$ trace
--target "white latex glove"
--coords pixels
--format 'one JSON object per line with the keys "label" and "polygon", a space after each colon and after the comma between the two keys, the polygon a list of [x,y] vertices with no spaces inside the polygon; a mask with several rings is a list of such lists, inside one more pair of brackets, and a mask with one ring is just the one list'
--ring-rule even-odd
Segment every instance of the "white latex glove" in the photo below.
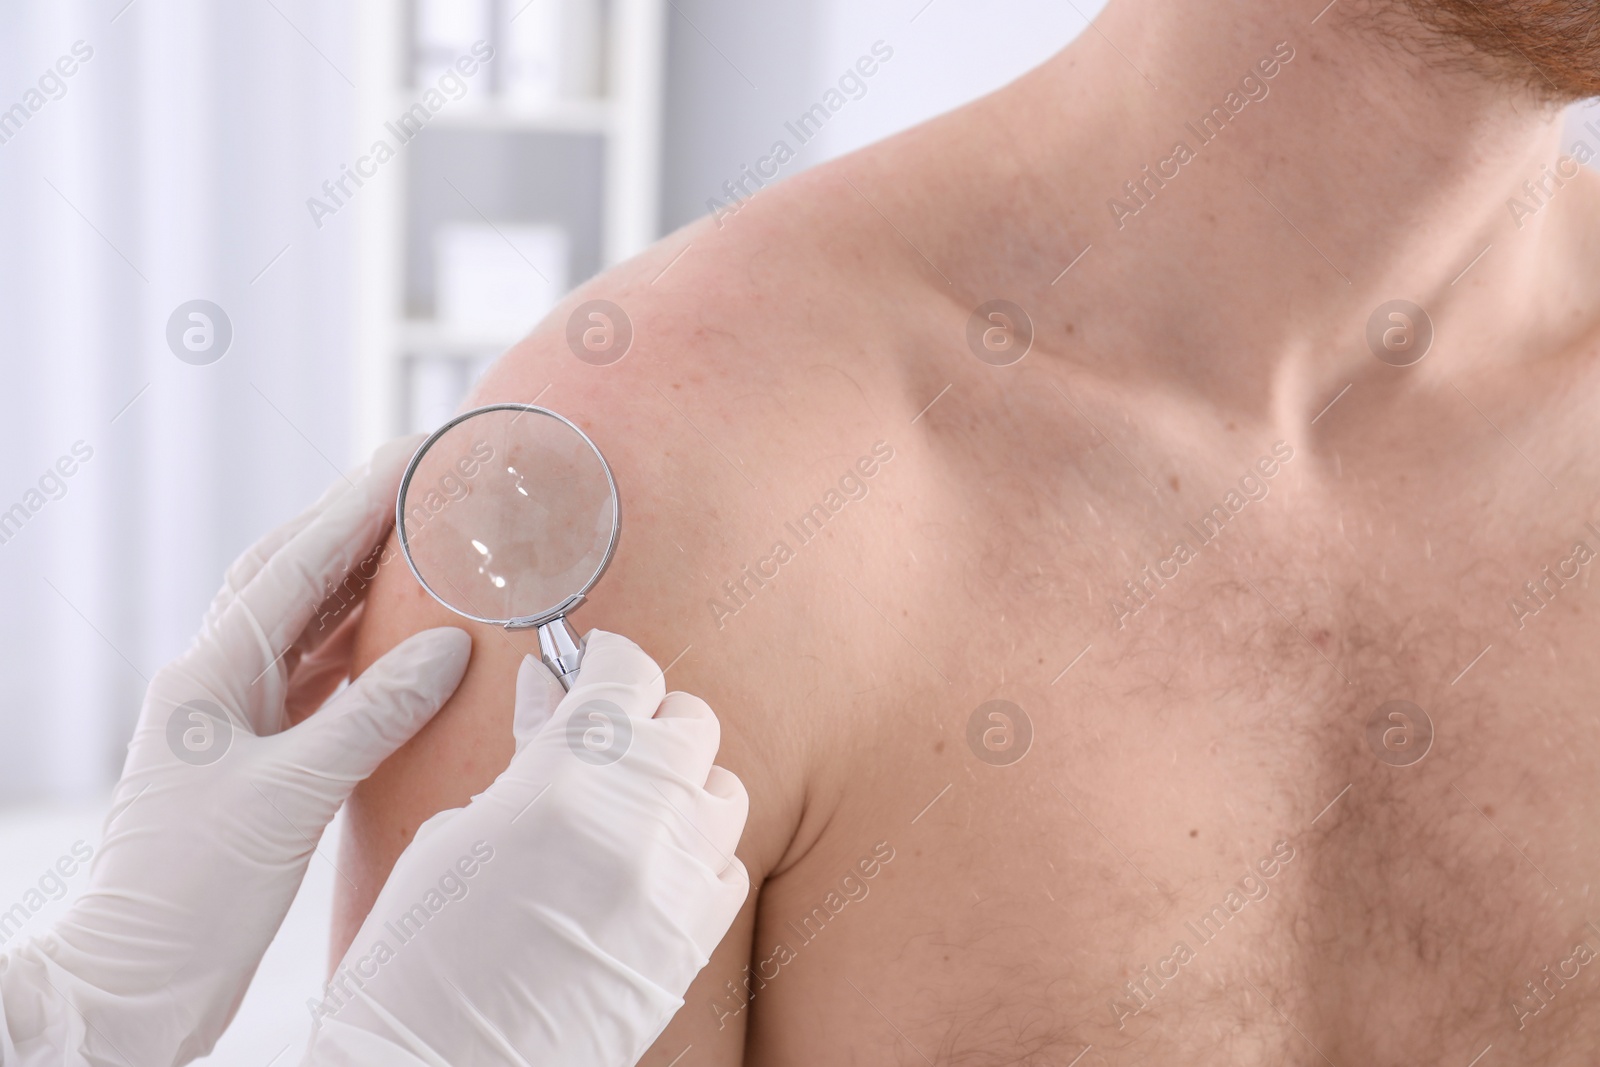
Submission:
{"label": "white latex glove", "polygon": [[734,853],[748,810],[748,796],[736,775],[712,764],[721,738],[718,720],[702,700],[682,693],[664,695],[661,670],[640,648],[619,635],[593,630],[575,684],[565,697],[551,673],[533,657],[525,658],[518,675],[515,723],[518,752],[505,772],[465,808],[446,811],[425,823],[400,859],[314,1013],[317,1025],[303,1064],[373,1067],[480,1067],[484,1065],[619,1067],[635,1064],[682,1004],[682,995],[727,931],[748,893],[748,876]]}
{"label": "white latex glove", "polygon": [[[294,896],[324,829],[353,787],[428,720],[456,687],[471,653],[467,633],[448,627],[419,634],[377,662],[327,707],[289,729],[285,708],[318,706],[345,676],[349,652],[335,627],[319,628],[319,605],[374,550],[389,526],[398,480],[413,442],[394,442],[349,484],[340,483],[303,516],[269,535],[233,565],[195,641],[149,685],[85,895],[47,932],[0,956],[0,1062],[7,1067],[167,1067],[207,1053],[230,1020]],[[205,701],[226,719],[211,718],[194,701]]]}

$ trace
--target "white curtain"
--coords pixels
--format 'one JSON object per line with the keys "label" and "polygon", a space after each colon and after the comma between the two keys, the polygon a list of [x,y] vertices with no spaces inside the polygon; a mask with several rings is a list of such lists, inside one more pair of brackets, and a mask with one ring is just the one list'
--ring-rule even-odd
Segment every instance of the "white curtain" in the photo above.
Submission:
{"label": "white curtain", "polygon": [[[0,803],[92,798],[113,781],[146,678],[185,646],[227,562],[262,531],[311,499],[349,462],[352,212],[314,228],[304,203],[349,155],[356,95],[352,19],[345,7],[306,0],[260,0],[224,5],[187,0],[26,0],[0,9],[0,547]],[[167,321],[176,307],[195,298],[213,301],[232,322],[232,345],[219,361],[201,366],[180,361],[167,344]]]}

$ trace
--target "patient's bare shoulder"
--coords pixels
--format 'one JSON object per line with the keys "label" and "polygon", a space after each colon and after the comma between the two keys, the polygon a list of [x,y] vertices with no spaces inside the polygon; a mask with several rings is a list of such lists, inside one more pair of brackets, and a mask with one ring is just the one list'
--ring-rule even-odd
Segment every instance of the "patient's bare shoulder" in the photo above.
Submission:
{"label": "patient's bare shoulder", "polygon": [[[776,865],[793,836],[815,736],[827,736],[830,708],[804,708],[801,695],[817,690],[821,665],[836,661],[854,635],[816,626],[844,585],[823,566],[799,567],[798,554],[839,538],[874,540],[864,522],[833,522],[892,465],[897,427],[909,421],[901,353],[877,333],[893,334],[878,309],[886,278],[858,273],[877,247],[853,254],[849,234],[828,235],[840,222],[808,217],[825,209],[803,196],[780,199],[776,188],[721,225],[697,223],[581,289],[490,370],[471,402],[536,399],[584,426],[614,466],[622,499],[623,533],[613,566],[575,621],[628,634],[670,668],[668,685],[702,694],[723,717],[725,750],[736,772],[755,771],[751,832],[760,864]],[[595,343],[631,332],[627,352],[612,362],[583,346],[585,330]],[[810,513],[824,499],[840,509]]]}
{"label": "patient's bare shoulder", "polygon": [[[928,319],[928,270],[837,174],[805,174],[762,193],[733,216],[690,226],[578,290],[487,373],[469,402],[536,401],[574,420],[591,435],[613,466],[621,496],[623,528],[613,565],[572,622],[626,634],[667,667],[667,685],[705,697],[724,724],[720,762],[742,777],[751,795],[751,816],[739,851],[755,883],[790,866],[817,840],[871,731],[861,729],[867,680],[886,678],[881,641],[893,633],[854,597],[864,574],[890,581],[883,559],[907,518],[893,500],[915,492],[908,425],[943,383],[926,339],[906,325]],[[460,690],[430,725],[359,788],[348,809],[334,955],[359,924],[392,864],[421,822],[442,808],[464,803],[503,767],[512,750],[509,726],[516,662],[533,644],[526,636],[473,625],[474,658]],[[358,670],[417,629],[462,622],[429,600],[402,566],[382,568],[370,594],[357,644]],[[738,1063],[742,1027],[711,1027],[697,1014],[677,1020],[662,1041],[695,1042],[703,1063]],[[716,991],[748,961],[754,898],[699,983]],[[962,317],[935,297],[941,329],[958,337]]]}

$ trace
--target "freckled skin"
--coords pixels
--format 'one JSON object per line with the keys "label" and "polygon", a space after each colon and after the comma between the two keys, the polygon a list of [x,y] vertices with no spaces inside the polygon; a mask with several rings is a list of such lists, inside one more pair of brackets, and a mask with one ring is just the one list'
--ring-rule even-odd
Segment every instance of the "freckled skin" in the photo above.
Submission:
{"label": "freckled skin", "polygon": [[[733,216],[697,223],[587,285],[495,366],[471,402],[540,399],[588,429],[616,469],[625,524],[615,563],[573,623],[627,633],[720,714],[724,763],[746,782],[753,804],[740,851],[757,891],[645,1064],[686,1064],[1011,1063],[1101,1063],[1270,1064],[1349,1063],[1470,1062],[1486,1045],[1526,1064],[1586,1064],[1597,1039],[1600,972],[1587,967],[1519,1029],[1515,998],[1582,939],[1600,876],[1596,593],[1587,569],[1523,617],[1507,604],[1600,522],[1595,438],[1600,191],[1586,172],[1516,228],[1504,201],[1556,151],[1556,129],[1511,90],[1372,41],[1340,4],[1323,15],[1254,2],[1114,0],[1099,30],[1002,92],[875,147],[766,189]],[[400,850],[429,814],[468,801],[508,760],[514,668],[531,637],[475,628],[473,667],[450,705],[351,799],[334,942],[341,952]],[[1105,202],[1282,40],[1296,50],[1259,99],[1119,229]],[[391,565],[376,580],[356,643],[361,665],[419,629],[458,621]],[[1410,369],[1379,362],[1364,342],[1372,309],[1399,295],[1429,308],[1434,348]],[[632,350],[605,368],[574,360],[564,338],[570,309],[597,296],[624,306],[636,331]],[[1021,362],[998,368],[968,348],[968,317],[997,296],[1028,308],[1036,338]],[[1433,748],[1409,767],[1378,760],[1366,727],[1374,709],[1399,698],[1427,709]],[[1159,564],[1214,505],[1225,527],[1166,579]],[[1027,722],[971,721],[987,700],[1014,702]],[[1194,957],[1159,980],[1180,940]],[[1216,937],[1189,932],[1220,905]]]}

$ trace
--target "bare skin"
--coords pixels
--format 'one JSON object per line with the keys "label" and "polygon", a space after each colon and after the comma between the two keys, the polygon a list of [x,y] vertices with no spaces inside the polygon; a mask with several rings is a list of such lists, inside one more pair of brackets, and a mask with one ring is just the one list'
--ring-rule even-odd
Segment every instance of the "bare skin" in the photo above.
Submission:
{"label": "bare skin", "polygon": [[[1600,377],[1600,183],[1585,172],[1516,224],[1506,202],[1560,152],[1550,111],[1476,71],[1436,68],[1364,30],[1348,8],[1241,0],[1117,0],[1080,41],[1006,90],[873,148],[764,190],[732,217],[696,224],[587,286],[499,363],[472,402],[539,399],[588,427],[617,470],[627,523],[614,567],[574,622],[629,634],[722,717],[723,756],[753,798],[740,853],[758,890],[646,1064],[1088,1064],[1467,1063],[1492,1043],[1494,1062],[1586,1064],[1600,1034],[1600,776],[1592,695],[1600,686],[1600,598],[1575,542],[1600,552],[1594,404]],[[351,801],[335,957],[419,822],[479,790],[506,763],[518,637],[479,629],[469,677],[447,708]],[[1282,41],[1294,52],[1253,100],[1119,228],[1106,201],[1158,160]],[[392,565],[375,582],[358,639],[358,666],[415,631],[454,620]],[[637,334],[625,359],[602,368],[574,360],[563,335],[570,308],[599,296],[625,307]],[[1376,359],[1364,336],[1374,308],[1397,297],[1428,309],[1436,335],[1426,359],[1402,369]],[[1005,367],[981,362],[966,343],[973,309],[998,297],[1026,308],[1036,336],[1025,359]],[[1424,759],[1404,766],[1421,732],[1368,735],[1368,721],[1391,699],[1422,707],[1436,733]],[[968,721],[991,699],[1020,707],[1033,736],[1018,760],[1020,719]],[[809,540],[787,526],[821,502],[829,517]],[[1228,520],[1207,545],[1190,527],[1216,505]]]}

